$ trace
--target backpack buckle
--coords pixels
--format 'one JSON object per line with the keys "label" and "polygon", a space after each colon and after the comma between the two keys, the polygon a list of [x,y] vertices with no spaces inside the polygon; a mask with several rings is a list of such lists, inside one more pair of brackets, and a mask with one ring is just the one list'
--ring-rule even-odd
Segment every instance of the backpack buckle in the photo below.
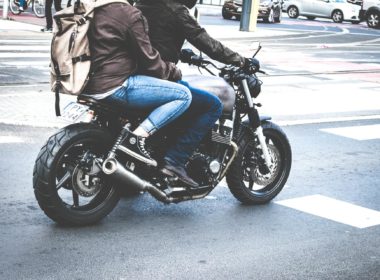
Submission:
{"label": "backpack buckle", "polygon": [[85,17],[80,18],[77,22],[77,23],[79,26],[85,24],[87,20],[87,18]]}

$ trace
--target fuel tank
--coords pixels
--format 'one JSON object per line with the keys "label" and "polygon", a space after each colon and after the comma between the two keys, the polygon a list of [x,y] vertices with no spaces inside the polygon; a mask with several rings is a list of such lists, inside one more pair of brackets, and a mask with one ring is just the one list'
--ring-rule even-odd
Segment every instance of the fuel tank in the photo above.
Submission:
{"label": "fuel tank", "polygon": [[235,102],[235,92],[233,88],[222,78],[214,76],[198,75],[186,75],[182,77],[182,80],[188,82],[192,87],[201,89],[206,91],[218,97],[221,101],[223,105],[223,114],[227,115],[232,113]]}

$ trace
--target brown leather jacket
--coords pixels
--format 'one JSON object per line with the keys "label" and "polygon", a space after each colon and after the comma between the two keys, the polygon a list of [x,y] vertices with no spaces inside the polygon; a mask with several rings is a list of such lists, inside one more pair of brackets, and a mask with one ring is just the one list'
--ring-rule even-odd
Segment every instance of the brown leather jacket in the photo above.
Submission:
{"label": "brown leather jacket", "polygon": [[198,23],[193,16],[190,15],[186,4],[192,2],[194,5],[196,1],[172,0],[138,0],[135,6],[142,11],[143,15],[147,18],[150,30],[149,33],[152,44],[160,53],[163,60],[177,63],[179,59],[180,51],[185,40],[187,40],[198,49],[205,53],[213,59],[226,64],[233,64],[239,66],[245,62],[244,58],[237,53],[226,47],[217,40],[213,39]]}
{"label": "brown leather jacket", "polygon": [[181,72],[173,63],[165,62],[161,59],[160,54],[151,45],[148,34],[148,25],[145,19],[139,10],[127,4],[121,3],[113,3],[96,9],[94,17],[89,30],[89,34],[92,62],[92,66],[90,78],[85,90],[86,94],[96,94],[106,92],[122,84],[131,75],[139,74],[151,76],[167,80],[179,80],[181,77]]}

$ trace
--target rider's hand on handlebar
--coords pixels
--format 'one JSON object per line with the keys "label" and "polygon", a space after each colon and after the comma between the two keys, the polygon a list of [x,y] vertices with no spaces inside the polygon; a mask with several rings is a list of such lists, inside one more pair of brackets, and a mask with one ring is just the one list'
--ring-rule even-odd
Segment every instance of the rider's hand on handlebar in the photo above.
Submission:
{"label": "rider's hand on handlebar", "polygon": [[252,70],[255,72],[258,72],[260,69],[260,62],[255,58],[245,58],[244,69],[245,70],[247,71]]}

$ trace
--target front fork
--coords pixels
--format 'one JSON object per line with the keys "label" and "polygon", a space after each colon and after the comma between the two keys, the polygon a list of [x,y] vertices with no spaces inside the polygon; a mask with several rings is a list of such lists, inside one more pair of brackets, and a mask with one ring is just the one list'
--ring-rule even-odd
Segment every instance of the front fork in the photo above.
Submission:
{"label": "front fork", "polygon": [[259,114],[257,109],[256,108],[256,104],[254,104],[251,96],[249,90],[249,89],[246,78],[241,81],[242,85],[245,96],[245,98],[249,108],[248,111],[248,117],[251,128],[252,128],[257,136],[262,151],[266,166],[268,170],[269,171],[272,164],[272,161],[266,141],[264,136]]}

